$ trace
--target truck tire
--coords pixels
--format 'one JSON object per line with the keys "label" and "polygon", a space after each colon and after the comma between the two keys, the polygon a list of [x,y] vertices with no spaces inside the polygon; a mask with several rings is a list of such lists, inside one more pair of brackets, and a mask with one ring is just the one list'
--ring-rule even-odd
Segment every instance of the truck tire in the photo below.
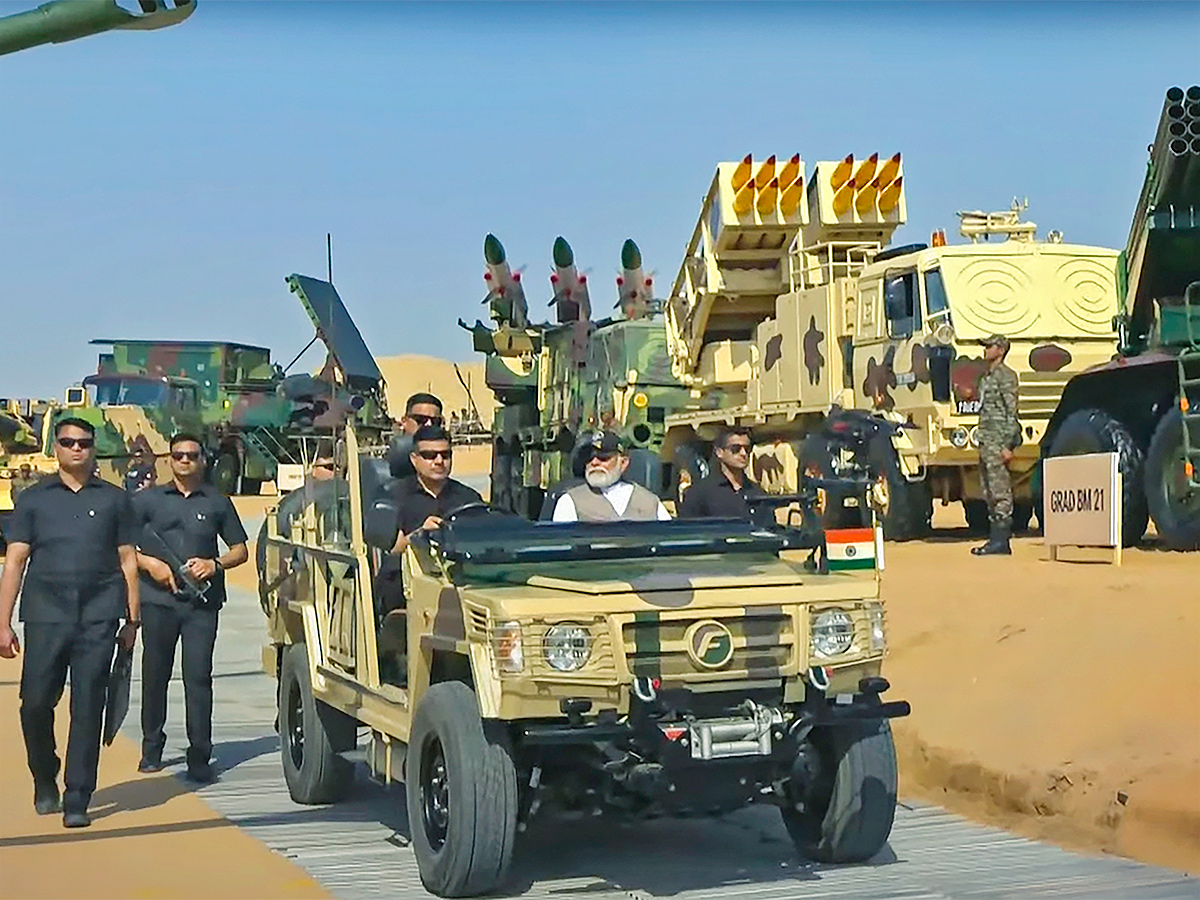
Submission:
{"label": "truck tire", "polygon": [[882,849],[892,829],[897,798],[897,770],[895,750],[888,720],[856,722],[814,729],[811,736],[822,762],[815,783],[804,792],[804,810],[791,806],[781,807],[784,823],[798,851],[807,858],[826,863],[850,863],[867,861]]}
{"label": "truck tire", "polygon": [[279,725],[282,762],[286,782],[293,801],[303,804],[323,804],[336,802],[344,798],[353,784],[354,765],[337,754],[355,749],[357,741],[357,724],[354,719],[313,697],[306,646],[300,643],[285,647],[281,665],[279,691]]}
{"label": "truck tire", "polygon": [[[824,529],[835,529],[859,527],[870,527],[871,523],[859,506],[846,506],[845,501],[852,492],[827,488],[818,490],[822,499],[821,522]],[[833,453],[825,437],[820,434],[811,434],[803,441],[800,456],[798,484],[803,485],[806,476],[824,479],[836,478],[833,463]]]}
{"label": "truck tire", "polygon": [[[1161,419],[1155,429],[1145,460],[1145,492],[1150,516],[1153,520],[1158,534],[1169,549],[1192,551],[1200,549],[1200,491],[1188,487],[1183,449],[1183,420],[1181,411],[1177,407]],[[1200,443],[1200,434],[1194,429],[1191,438]]]}
{"label": "truck tire", "polygon": [[416,709],[408,749],[405,774],[406,805],[413,847],[422,883],[429,892],[444,897],[468,897],[492,891],[503,884],[510,865],[516,828],[518,794],[515,768],[505,733],[485,731],[473,688],[459,681],[444,681],[431,686]]}
{"label": "truck tire", "polygon": [[1149,521],[1143,479],[1143,453],[1126,427],[1119,420],[1097,407],[1077,411],[1067,416],[1055,435],[1048,456],[1055,457],[1096,453],[1116,453],[1123,482],[1121,537],[1123,546],[1134,546],[1142,539]]}

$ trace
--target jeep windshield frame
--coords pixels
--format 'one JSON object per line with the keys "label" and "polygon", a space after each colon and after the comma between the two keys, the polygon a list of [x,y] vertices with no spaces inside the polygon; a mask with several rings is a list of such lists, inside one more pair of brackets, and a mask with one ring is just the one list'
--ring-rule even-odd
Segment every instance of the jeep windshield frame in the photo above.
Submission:
{"label": "jeep windshield frame", "polygon": [[814,571],[826,571],[824,532],[815,527],[760,526],[748,520],[731,518],[687,519],[641,522],[572,523],[536,522],[512,514],[481,510],[479,514],[452,519],[427,537],[432,548],[446,561],[486,565],[565,561],[663,558],[681,556],[778,553],[784,550],[813,550]]}

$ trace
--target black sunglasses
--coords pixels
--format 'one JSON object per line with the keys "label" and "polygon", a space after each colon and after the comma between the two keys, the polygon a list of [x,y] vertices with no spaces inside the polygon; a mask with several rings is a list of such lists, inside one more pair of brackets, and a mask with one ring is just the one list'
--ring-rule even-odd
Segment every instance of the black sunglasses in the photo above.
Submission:
{"label": "black sunglasses", "polygon": [[620,454],[614,451],[598,451],[591,454],[588,460],[596,460],[602,462],[608,462]]}
{"label": "black sunglasses", "polygon": [[422,426],[427,425],[442,426],[444,422],[443,416],[429,416],[421,414],[413,414],[409,417]]}
{"label": "black sunglasses", "polygon": [[724,449],[731,454],[749,453],[751,448],[750,444],[735,443],[727,444]]}
{"label": "black sunglasses", "polygon": [[80,439],[67,437],[61,437],[57,439],[58,446],[69,449],[72,448],[89,449],[93,447],[95,442],[93,438],[84,438]]}
{"label": "black sunglasses", "polygon": [[198,451],[172,451],[171,454],[172,459],[179,461],[187,460],[192,461],[200,460],[202,453]]}
{"label": "black sunglasses", "polygon": [[450,460],[453,452],[450,448],[446,450],[419,450],[417,454],[424,459],[432,461],[440,457]]}
{"label": "black sunglasses", "polygon": [[332,470],[335,468],[335,464],[330,461],[319,461],[313,463],[313,467],[316,468],[328,469]]}

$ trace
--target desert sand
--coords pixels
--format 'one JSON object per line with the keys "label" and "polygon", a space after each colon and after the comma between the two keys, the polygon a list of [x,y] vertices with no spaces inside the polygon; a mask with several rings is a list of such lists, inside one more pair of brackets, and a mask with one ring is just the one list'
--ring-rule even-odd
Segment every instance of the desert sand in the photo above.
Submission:
{"label": "desert sand", "polygon": [[[469,407],[468,394],[454,372],[455,363],[437,358],[410,354],[406,355],[379,358],[377,362],[386,382],[388,410],[396,420],[402,416],[407,398],[415,392],[430,392],[442,400],[446,417]],[[459,372],[470,387],[470,396],[474,401],[485,426],[490,427],[493,413],[494,399],[484,380],[484,365],[482,355],[472,360],[458,363]]]}

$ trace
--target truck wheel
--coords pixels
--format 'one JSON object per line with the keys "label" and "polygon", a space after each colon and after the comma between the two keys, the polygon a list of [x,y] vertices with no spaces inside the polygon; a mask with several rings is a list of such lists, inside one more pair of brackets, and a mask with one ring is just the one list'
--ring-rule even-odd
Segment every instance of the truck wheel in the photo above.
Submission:
{"label": "truck wheel", "polygon": [[[845,500],[852,493],[830,488],[817,491],[822,503],[822,526],[827,529],[870,527],[870,520],[864,521],[864,512],[857,506],[845,506]],[[798,484],[803,485],[806,476],[823,479],[832,479],[836,477],[833,462],[833,452],[824,436],[820,434],[811,434],[804,440],[800,455]]]}
{"label": "truck wheel", "polygon": [[1117,453],[1118,465],[1123,477],[1123,485],[1121,534],[1123,546],[1134,546],[1142,539],[1149,521],[1143,482],[1143,454],[1130,433],[1121,422],[1103,410],[1094,408],[1075,411],[1066,418],[1055,435],[1048,456],[1055,457],[1096,453]]}
{"label": "truck wheel", "polygon": [[511,859],[516,826],[518,797],[515,769],[505,734],[485,732],[474,691],[461,681],[446,681],[431,686],[415,712],[406,763],[405,786],[409,826],[422,883],[428,891],[443,897],[469,897],[496,889],[505,880]]}
{"label": "truck wheel", "polygon": [[1029,529],[1033,514],[1033,505],[1031,501],[1014,501],[1012,525],[1013,534],[1025,534]]}
{"label": "truck wheel", "polygon": [[[1145,492],[1150,513],[1159,535],[1169,548],[1177,550],[1200,550],[1200,490],[1189,487],[1184,453],[1182,413],[1177,407],[1161,419],[1155,430],[1147,453],[1145,465]],[[1200,444],[1200,431],[1193,429],[1192,442]]]}
{"label": "truck wheel", "polygon": [[808,786],[800,798],[804,808],[789,806],[782,809],[783,820],[799,852],[808,858],[825,863],[853,863],[869,860],[885,845],[892,827],[896,805],[897,773],[895,750],[888,720],[875,720],[814,729],[811,737],[821,760],[814,783]]}
{"label": "truck wheel", "polygon": [[312,691],[306,646],[300,643],[285,647],[281,666],[279,690],[279,725],[282,762],[286,782],[293,801],[303,804],[333,803],[345,797],[353,783],[354,765],[337,754],[355,749],[357,741],[355,720],[315,698]]}
{"label": "truck wheel", "polygon": [[212,466],[210,477],[211,482],[223,495],[234,495],[237,489],[240,471],[240,461],[236,452],[232,450],[224,450],[219,453]]}

